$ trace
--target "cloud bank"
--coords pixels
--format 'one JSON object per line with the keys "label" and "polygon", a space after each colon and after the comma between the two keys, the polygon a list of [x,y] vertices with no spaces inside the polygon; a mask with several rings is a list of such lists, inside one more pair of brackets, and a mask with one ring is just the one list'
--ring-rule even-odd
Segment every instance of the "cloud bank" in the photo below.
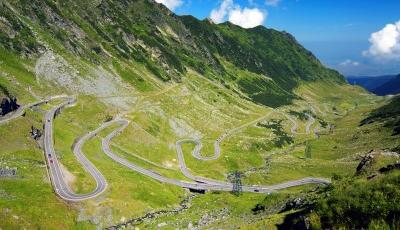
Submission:
{"label": "cloud bank", "polygon": [[369,41],[371,44],[368,50],[363,52],[363,56],[371,56],[380,59],[400,59],[400,20],[396,23],[392,24],[388,24],[381,30],[371,34]]}
{"label": "cloud bank", "polygon": [[215,23],[222,23],[225,19],[229,11],[230,12],[232,10],[234,5],[233,0],[224,0],[219,7],[219,8],[211,10],[210,17]]}
{"label": "cloud bank", "polygon": [[183,4],[183,0],[156,0],[157,3],[160,3],[164,5],[171,10],[173,10],[182,5]]}
{"label": "cloud bank", "polygon": [[229,21],[234,24],[238,25],[244,28],[251,28],[255,27],[259,25],[262,25],[267,15],[260,10],[256,8],[251,9],[247,8],[244,8],[243,10],[239,7],[238,7],[229,12]]}
{"label": "cloud bank", "polygon": [[351,66],[356,67],[360,65],[360,63],[356,61],[353,61],[349,59],[346,60],[339,64],[341,66]]}
{"label": "cloud bank", "polygon": [[263,24],[266,18],[267,13],[257,8],[248,8],[246,7],[242,9],[239,5],[237,5],[231,0],[224,0],[218,8],[212,10],[210,14],[210,18],[216,23],[221,23],[227,20],[236,25],[240,26],[244,28],[252,28]]}

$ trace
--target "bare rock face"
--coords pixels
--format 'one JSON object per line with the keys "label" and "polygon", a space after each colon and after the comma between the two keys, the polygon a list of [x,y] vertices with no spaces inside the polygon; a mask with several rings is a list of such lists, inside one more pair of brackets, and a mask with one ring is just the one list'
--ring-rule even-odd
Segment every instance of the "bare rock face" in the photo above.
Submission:
{"label": "bare rock face", "polygon": [[17,99],[12,97],[10,98],[6,97],[1,100],[0,109],[0,116],[3,116],[18,109],[21,106],[17,104]]}
{"label": "bare rock face", "polygon": [[370,153],[368,154],[362,158],[359,164],[356,169],[356,175],[360,175],[364,170],[365,169],[370,165],[372,164],[374,157],[374,155]]}
{"label": "bare rock face", "polygon": [[396,163],[396,164],[387,165],[386,167],[383,167],[379,169],[379,172],[382,173],[386,173],[391,171],[395,169],[400,169],[400,163]]}
{"label": "bare rock face", "polygon": [[31,129],[30,133],[31,137],[35,140],[39,140],[40,139],[42,135],[42,131],[32,126],[31,125]]}

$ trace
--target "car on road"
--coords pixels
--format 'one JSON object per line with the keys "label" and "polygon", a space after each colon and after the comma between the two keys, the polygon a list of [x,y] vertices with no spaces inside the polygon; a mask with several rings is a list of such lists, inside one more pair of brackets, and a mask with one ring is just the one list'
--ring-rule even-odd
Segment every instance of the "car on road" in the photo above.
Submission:
{"label": "car on road", "polygon": [[48,157],[51,157],[51,154],[48,154]]}
{"label": "car on road", "polygon": [[50,160],[50,163],[53,163],[53,160]]}

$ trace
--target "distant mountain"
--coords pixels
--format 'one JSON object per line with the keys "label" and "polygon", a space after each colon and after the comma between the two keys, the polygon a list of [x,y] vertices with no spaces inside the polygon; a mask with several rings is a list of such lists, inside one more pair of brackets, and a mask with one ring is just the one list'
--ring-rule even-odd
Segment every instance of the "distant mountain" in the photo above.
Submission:
{"label": "distant mountain", "polygon": [[400,92],[400,79],[398,79],[399,75],[386,75],[382,76],[353,76],[347,77],[347,81],[351,84],[353,85],[357,85],[361,86],[369,91],[378,95],[382,95],[395,94]]}
{"label": "distant mountain", "polygon": [[385,75],[383,76],[351,76],[347,77],[347,81],[351,84],[353,85],[357,85],[361,86],[370,91],[384,84],[394,78],[395,78],[395,75]]}
{"label": "distant mountain", "polygon": [[372,92],[378,95],[382,95],[399,94],[400,92],[400,74],[386,82],[380,86],[374,89]]}

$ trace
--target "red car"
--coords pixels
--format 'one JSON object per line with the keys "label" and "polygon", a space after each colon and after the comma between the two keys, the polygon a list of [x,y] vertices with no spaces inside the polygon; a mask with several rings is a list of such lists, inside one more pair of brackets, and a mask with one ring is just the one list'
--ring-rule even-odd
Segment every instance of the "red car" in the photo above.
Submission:
{"label": "red car", "polygon": [[53,163],[53,160],[50,160],[50,163]]}

